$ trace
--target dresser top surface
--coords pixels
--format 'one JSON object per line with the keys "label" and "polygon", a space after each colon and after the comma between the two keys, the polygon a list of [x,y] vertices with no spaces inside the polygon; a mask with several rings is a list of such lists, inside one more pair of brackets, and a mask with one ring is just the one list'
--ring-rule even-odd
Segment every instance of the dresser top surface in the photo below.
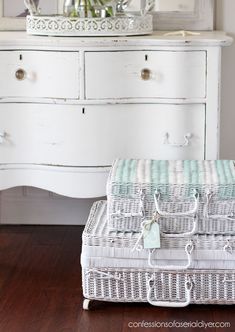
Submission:
{"label": "dresser top surface", "polygon": [[211,31],[201,32],[197,35],[186,35],[185,37],[178,35],[167,35],[168,32],[160,31],[155,31],[152,35],[144,36],[120,37],[61,37],[33,36],[29,35],[24,31],[0,31],[0,48],[13,47],[49,47],[47,48],[55,47],[85,47],[120,46],[188,46],[227,46],[232,43],[233,39],[225,33],[221,31]]}

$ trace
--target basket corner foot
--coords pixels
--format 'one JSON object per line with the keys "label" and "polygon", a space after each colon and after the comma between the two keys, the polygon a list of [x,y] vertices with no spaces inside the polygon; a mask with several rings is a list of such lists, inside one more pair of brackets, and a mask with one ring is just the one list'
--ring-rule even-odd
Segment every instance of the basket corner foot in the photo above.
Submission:
{"label": "basket corner foot", "polygon": [[89,310],[91,300],[90,299],[86,299],[86,297],[83,301],[83,310]]}

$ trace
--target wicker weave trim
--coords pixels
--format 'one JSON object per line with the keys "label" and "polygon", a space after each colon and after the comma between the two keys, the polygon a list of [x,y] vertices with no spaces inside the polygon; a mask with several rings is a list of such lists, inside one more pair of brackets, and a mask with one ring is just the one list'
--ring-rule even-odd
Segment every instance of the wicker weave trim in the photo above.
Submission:
{"label": "wicker weave trim", "polygon": [[189,272],[181,272],[169,271],[153,272],[153,270],[112,268],[94,269],[86,268],[83,271],[83,293],[86,298],[103,301],[122,302],[147,302],[148,288],[149,281],[153,280],[151,292],[151,301],[185,302],[186,298],[186,293],[185,284],[189,279],[192,283],[192,289],[190,293],[190,303],[201,304],[223,304],[230,305],[235,303],[235,272],[226,270],[221,271],[213,270],[192,270]]}
{"label": "wicker weave trim", "polygon": [[[131,258],[130,251],[113,248],[106,248],[105,247],[103,251],[101,248],[84,246],[81,258],[81,263],[83,268],[97,268],[97,269],[110,267],[108,268],[147,269],[151,268],[146,257],[137,259],[137,255],[132,254]],[[193,256],[192,262],[190,268],[183,268],[187,263],[185,255],[182,251],[177,251],[174,256],[169,255],[174,251],[168,252],[164,251],[161,255],[157,255],[152,261],[154,265],[157,265],[162,267],[165,266],[168,268],[152,268],[152,271],[173,269],[172,267],[183,266],[178,270],[185,270],[189,271],[193,269],[204,269],[225,270],[223,269],[234,271],[235,269],[235,260],[228,260],[223,257],[223,255],[214,256],[216,255],[207,257],[205,251],[203,257],[203,253],[197,253],[197,255]],[[178,252],[178,257],[175,256]],[[165,259],[161,258],[165,256]],[[129,257],[128,259],[125,257]]]}
{"label": "wicker weave trim", "polygon": [[120,196],[127,195],[131,196],[137,194],[142,189],[146,190],[146,194],[152,195],[157,189],[161,190],[162,194],[167,197],[181,195],[186,197],[190,197],[193,189],[198,189],[200,194],[204,194],[209,190],[213,192],[215,196],[223,199],[235,197],[235,173],[234,162],[230,160],[201,161],[191,160],[174,161],[152,160],[118,159],[114,163],[107,184],[107,195],[115,195]]}

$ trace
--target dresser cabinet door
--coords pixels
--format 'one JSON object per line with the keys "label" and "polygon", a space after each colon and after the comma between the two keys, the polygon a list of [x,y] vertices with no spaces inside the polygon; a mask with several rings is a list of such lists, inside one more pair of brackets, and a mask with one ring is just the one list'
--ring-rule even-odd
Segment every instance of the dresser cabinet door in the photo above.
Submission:
{"label": "dresser cabinet door", "polygon": [[64,98],[75,99],[79,98],[79,52],[27,51],[0,51],[0,97],[2,98],[6,97],[49,98]]}
{"label": "dresser cabinet door", "polygon": [[76,105],[65,106],[61,105],[0,104],[0,163],[26,163],[56,165],[83,166],[99,166],[110,165],[115,158],[144,158],[167,159],[204,159],[205,115],[205,105],[139,105],[87,106],[83,108]]}
{"label": "dresser cabinet door", "polygon": [[206,95],[206,51],[126,51],[118,52],[87,52],[85,56],[86,99],[141,98],[167,98],[171,99],[178,98],[204,98]]}

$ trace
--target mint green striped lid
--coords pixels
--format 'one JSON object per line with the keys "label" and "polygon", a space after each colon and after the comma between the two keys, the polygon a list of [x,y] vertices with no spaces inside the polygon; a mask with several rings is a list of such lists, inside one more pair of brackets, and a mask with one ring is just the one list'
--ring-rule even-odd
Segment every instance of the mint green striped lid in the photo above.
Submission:
{"label": "mint green striped lid", "polygon": [[154,184],[155,185],[170,184],[207,185],[228,185],[235,184],[235,164],[233,160],[216,160],[212,161],[208,160],[203,161],[193,160],[179,160],[173,161],[161,160],[127,159],[119,159],[115,161],[111,175],[111,182],[123,184],[130,183]]}

